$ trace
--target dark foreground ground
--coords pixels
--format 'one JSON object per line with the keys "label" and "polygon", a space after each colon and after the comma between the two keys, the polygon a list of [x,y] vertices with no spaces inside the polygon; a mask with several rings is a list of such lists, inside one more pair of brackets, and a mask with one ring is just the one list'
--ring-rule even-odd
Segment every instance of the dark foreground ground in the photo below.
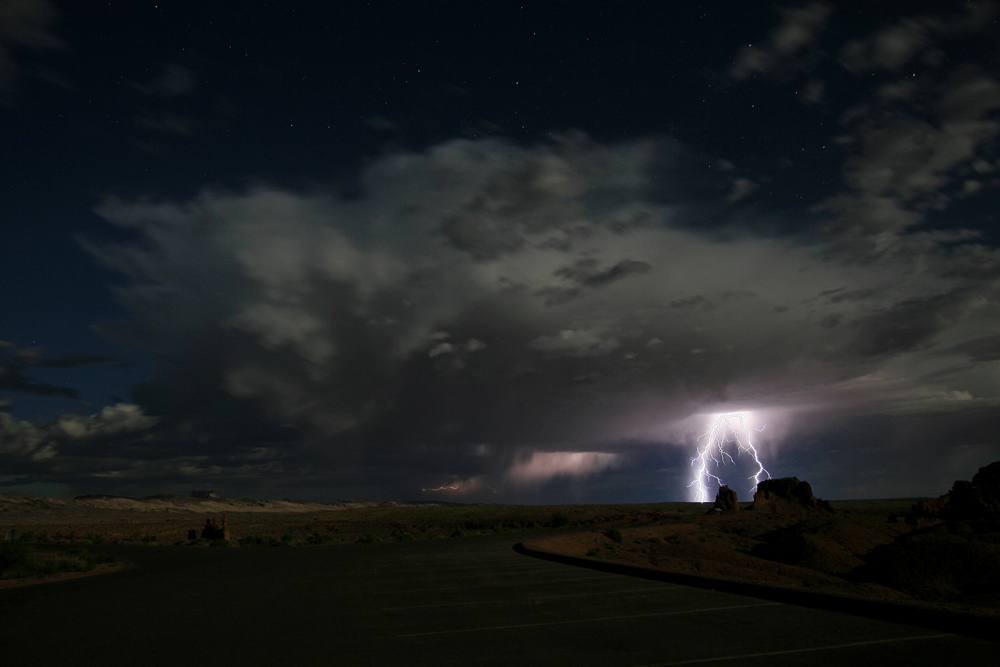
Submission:
{"label": "dark foreground ground", "polygon": [[95,546],[135,565],[118,573],[0,591],[0,662],[6,667],[37,665],[175,665],[179,664],[300,665],[622,665],[727,664],[738,665],[945,665],[973,659],[991,665],[997,653],[996,643],[907,626],[714,591],[667,584],[547,562],[514,553],[515,543],[552,532],[535,531],[441,540],[325,546],[299,549],[158,549],[134,546]]}

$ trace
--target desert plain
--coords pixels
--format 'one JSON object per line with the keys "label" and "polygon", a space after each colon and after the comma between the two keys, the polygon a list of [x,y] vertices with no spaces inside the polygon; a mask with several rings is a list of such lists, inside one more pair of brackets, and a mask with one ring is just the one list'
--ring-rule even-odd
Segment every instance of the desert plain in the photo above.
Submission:
{"label": "desert plain", "polygon": [[[462,538],[467,536],[547,529],[547,537],[524,542],[537,552],[564,555],[583,561],[620,564],[644,571],[656,570],[728,581],[945,609],[1000,619],[1000,533],[925,517],[915,521],[911,515],[921,498],[830,501],[827,509],[784,502],[756,508],[745,502],[722,512],[708,503],[673,503],[550,506],[423,504],[357,502],[317,503],[166,496],[143,498],[90,497],[72,500],[3,495],[0,499],[0,533],[32,545],[40,553],[65,550],[67,546],[112,545],[144,545],[150,548],[330,548],[362,548],[365,543]],[[205,524],[226,518],[229,540],[202,538]],[[8,579],[0,585],[22,585],[27,582]],[[93,572],[115,571],[115,567],[106,566]]]}

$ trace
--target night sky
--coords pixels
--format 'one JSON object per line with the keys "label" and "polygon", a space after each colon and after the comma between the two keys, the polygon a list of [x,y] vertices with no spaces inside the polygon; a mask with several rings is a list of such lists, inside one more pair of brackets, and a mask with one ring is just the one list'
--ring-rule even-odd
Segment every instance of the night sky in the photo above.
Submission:
{"label": "night sky", "polygon": [[[723,414],[741,414],[768,473],[809,480],[817,496],[834,499],[938,495],[1000,456],[1000,4],[993,2],[780,3],[492,2],[181,3],[0,0],[0,491],[60,496],[95,493],[137,496],[209,489],[227,497],[549,503],[689,501],[703,434]],[[714,474],[749,501],[753,458],[732,441]]]}

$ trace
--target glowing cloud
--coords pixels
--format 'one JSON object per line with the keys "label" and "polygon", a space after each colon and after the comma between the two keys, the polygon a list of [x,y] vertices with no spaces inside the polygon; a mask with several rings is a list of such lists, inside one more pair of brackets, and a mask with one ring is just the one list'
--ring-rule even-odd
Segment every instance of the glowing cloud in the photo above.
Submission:
{"label": "glowing cloud", "polygon": [[618,464],[619,455],[599,452],[534,452],[529,459],[514,464],[507,473],[508,478],[520,483],[541,483],[559,475],[586,476],[614,467]]}

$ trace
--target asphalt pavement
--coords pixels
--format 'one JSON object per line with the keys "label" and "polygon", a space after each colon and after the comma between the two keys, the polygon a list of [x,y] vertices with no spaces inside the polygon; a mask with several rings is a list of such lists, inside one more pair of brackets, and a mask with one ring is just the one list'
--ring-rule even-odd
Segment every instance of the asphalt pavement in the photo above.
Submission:
{"label": "asphalt pavement", "polygon": [[530,666],[763,665],[944,665],[966,660],[995,661],[998,643],[928,629],[746,596],[592,570],[528,557],[512,550],[517,542],[541,536],[539,532],[426,541],[289,548],[102,547],[135,565],[118,573],[0,591],[0,663],[6,667],[66,665],[85,666],[209,664],[264,665],[505,665]]}

